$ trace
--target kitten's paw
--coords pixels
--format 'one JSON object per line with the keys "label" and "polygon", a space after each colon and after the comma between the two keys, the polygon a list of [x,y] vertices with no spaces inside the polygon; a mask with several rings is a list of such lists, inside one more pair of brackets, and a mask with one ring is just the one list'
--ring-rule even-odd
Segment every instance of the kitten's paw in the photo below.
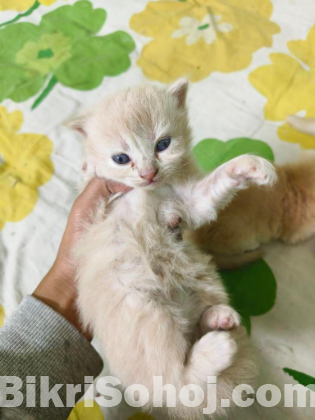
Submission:
{"label": "kitten's paw", "polygon": [[228,332],[222,332],[217,331],[213,332],[210,332],[203,336],[193,347],[190,362],[194,368],[204,375],[217,375],[232,365],[234,360],[235,355],[237,352],[237,345],[235,341]]}
{"label": "kitten's paw", "polygon": [[272,186],[276,183],[277,179],[276,171],[274,166],[264,158],[248,155],[243,155],[234,159],[229,162],[228,171],[229,175],[236,181],[237,185],[241,188],[246,187],[250,183],[258,185]]}
{"label": "kitten's paw", "polygon": [[215,305],[207,309],[202,316],[200,323],[201,330],[202,334],[206,334],[208,331],[215,330],[231,330],[237,328],[240,324],[241,320],[240,315],[230,306],[222,304],[218,305]]}
{"label": "kitten's paw", "polygon": [[167,201],[163,203],[162,203],[160,207],[159,208],[158,215],[158,219],[160,223],[165,225],[171,228],[172,229],[178,229],[182,222],[182,218],[180,212],[177,210],[172,201]]}

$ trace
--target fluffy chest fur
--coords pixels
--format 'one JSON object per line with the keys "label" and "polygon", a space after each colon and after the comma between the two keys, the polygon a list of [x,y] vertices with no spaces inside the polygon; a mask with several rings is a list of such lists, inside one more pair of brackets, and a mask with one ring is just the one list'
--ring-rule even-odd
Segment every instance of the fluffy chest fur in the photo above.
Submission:
{"label": "fluffy chest fur", "polygon": [[177,311],[187,324],[189,330],[194,327],[200,315],[198,300],[196,293],[197,281],[204,276],[214,273],[214,269],[209,267],[209,257],[202,254],[191,244],[178,240],[178,234],[159,222],[159,209],[163,202],[171,200],[174,196],[173,188],[167,186],[162,189],[153,191],[140,189],[134,190],[112,202],[108,209],[110,213],[105,217],[100,211],[84,236],[76,252],[76,258],[81,262],[78,275],[80,279],[79,286],[80,296],[86,296],[91,286],[91,278],[93,278],[94,297],[88,324],[93,325],[96,318],[98,296],[112,296],[105,304],[110,312],[115,310],[116,305],[126,305],[140,310],[143,303],[151,302],[169,307],[173,311]]}

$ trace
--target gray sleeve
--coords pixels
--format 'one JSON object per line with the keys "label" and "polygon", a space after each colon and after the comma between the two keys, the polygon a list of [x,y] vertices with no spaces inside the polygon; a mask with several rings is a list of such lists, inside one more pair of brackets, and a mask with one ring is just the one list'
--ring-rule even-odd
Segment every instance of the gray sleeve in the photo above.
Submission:
{"label": "gray sleeve", "polygon": [[[74,404],[84,393],[84,377],[95,377],[99,375],[103,367],[103,363],[99,355],[85,337],[81,335],[77,329],[59,314],[39,300],[31,296],[26,296],[16,311],[0,330],[0,419],[9,418],[17,419],[24,418],[55,420],[67,419],[72,407],[66,407],[66,394],[70,403]],[[72,392],[66,392],[66,384],[81,385],[81,389],[74,397]],[[30,400],[34,400],[33,389],[35,396],[35,407],[26,407],[26,394]],[[21,384],[21,379],[23,384],[19,390],[20,394],[9,395],[9,387],[15,387],[16,392]],[[62,385],[49,394],[47,383],[49,379],[49,391],[58,383]],[[18,409],[8,407],[19,403],[23,395],[23,401]],[[8,383],[7,376],[20,377],[10,379],[12,383]],[[55,398],[50,400],[47,408],[47,400],[51,396]],[[39,407],[44,403],[46,407]],[[55,402],[60,407],[55,407]]]}

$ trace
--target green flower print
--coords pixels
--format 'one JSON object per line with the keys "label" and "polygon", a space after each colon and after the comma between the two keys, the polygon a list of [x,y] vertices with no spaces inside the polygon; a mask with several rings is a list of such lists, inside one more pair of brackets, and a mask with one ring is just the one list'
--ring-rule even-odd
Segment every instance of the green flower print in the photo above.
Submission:
{"label": "green flower print", "polygon": [[98,87],[105,76],[115,76],[127,70],[130,66],[129,54],[134,50],[135,46],[133,39],[125,32],[119,31],[103,36],[94,36],[102,27],[106,18],[106,12],[102,9],[93,9],[89,1],[81,0],[73,5],[63,6],[43,16],[39,26],[26,22],[9,25],[0,31],[0,101],[8,97],[16,102],[22,102],[41,92],[33,105],[33,109],[38,105],[58,82],[65,86],[79,90],[89,90]]}
{"label": "green flower print", "polygon": [[302,372],[297,371],[289,368],[284,368],[283,371],[288,374],[300,384],[313,390],[314,392],[315,390],[315,377],[310,376]]}
{"label": "green flower print", "polygon": [[235,270],[221,271],[221,276],[228,292],[230,297],[232,306],[239,312],[242,318],[242,322],[245,327],[250,335],[251,327],[250,317],[263,315],[272,309],[276,301],[277,283],[272,271],[264,260],[258,260],[243,268]]}
{"label": "green flower print", "polygon": [[248,138],[237,138],[226,141],[226,142],[216,139],[207,138],[201,141],[194,147],[193,152],[202,171],[206,173],[211,171],[222,164],[234,158],[243,154],[251,154],[262,157],[269,160],[274,161],[274,155],[272,150],[269,145],[262,141]]}
{"label": "green flower print", "polygon": [[16,55],[16,63],[29,69],[37,72],[41,75],[46,75],[58,68],[64,61],[71,57],[71,40],[59,32],[52,34],[44,34],[36,41],[32,41],[26,42],[21,50]]}

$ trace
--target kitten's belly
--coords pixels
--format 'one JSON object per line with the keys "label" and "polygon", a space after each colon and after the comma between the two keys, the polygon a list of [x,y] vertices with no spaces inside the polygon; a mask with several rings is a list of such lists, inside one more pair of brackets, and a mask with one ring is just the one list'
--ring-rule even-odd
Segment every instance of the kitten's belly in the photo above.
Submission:
{"label": "kitten's belly", "polygon": [[[167,304],[175,306],[184,319],[191,325],[196,324],[200,317],[202,308],[195,291],[197,279],[212,271],[208,263],[209,257],[202,254],[195,247],[178,240],[178,236],[167,227],[160,224],[157,217],[158,207],[163,200],[161,196],[150,195],[150,199],[137,189],[118,200],[115,207],[103,224],[119,227],[113,229],[116,233],[115,240],[107,246],[120,264],[111,264],[115,271],[115,279],[113,283],[116,291],[123,286],[127,292],[143,290],[148,300],[161,299]],[[167,188],[163,193],[167,194]]]}
{"label": "kitten's belly", "polygon": [[194,330],[195,326],[199,321],[201,315],[198,310],[199,304],[195,291],[182,289],[177,289],[174,294],[173,301],[180,311],[181,315],[187,322],[189,326],[189,330]]}

